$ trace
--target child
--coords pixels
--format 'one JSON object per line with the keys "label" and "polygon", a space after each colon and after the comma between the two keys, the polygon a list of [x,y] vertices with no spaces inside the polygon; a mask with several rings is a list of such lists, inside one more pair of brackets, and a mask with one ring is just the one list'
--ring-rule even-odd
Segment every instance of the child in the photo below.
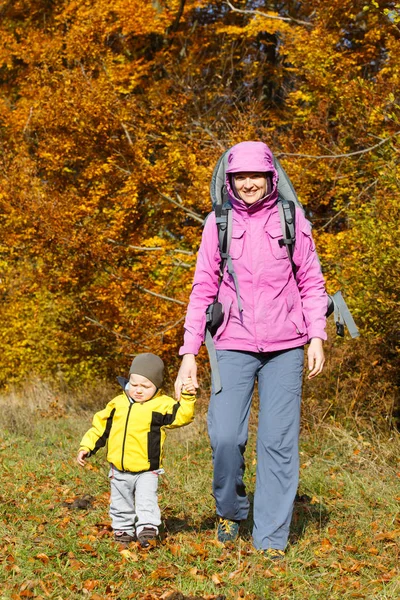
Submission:
{"label": "child", "polygon": [[157,495],[158,477],[164,471],[162,467],[163,449],[166,434],[165,429],[183,426],[193,421],[196,389],[190,379],[186,380],[179,402],[161,393],[160,388],[163,381],[164,362],[159,357],[151,353],[146,353],[135,356],[129,371],[129,380],[119,376],[118,380],[124,391],[108,403],[105,409],[94,415],[92,428],[84,435],[76,461],[83,467],[85,460],[108,442],[107,459],[110,463],[111,500],[110,505],[110,513],[115,540],[126,544],[134,540],[134,534],[142,547],[148,547],[157,536],[161,518]]}

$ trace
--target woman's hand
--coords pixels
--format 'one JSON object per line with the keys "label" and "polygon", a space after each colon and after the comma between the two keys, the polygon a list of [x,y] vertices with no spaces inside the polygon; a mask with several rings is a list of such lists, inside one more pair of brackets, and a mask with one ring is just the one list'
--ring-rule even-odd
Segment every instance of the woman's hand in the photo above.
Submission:
{"label": "woman's hand", "polygon": [[184,354],[182,361],[181,366],[178,373],[175,384],[175,396],[178,401],[181,395],[182,390],[184,383],[190,378],[194,387],[198,389],[197,374],[197,366],[194,354]]}
{"label": "woman's hand", "polygon": [[312,338],[309,345],[308,350],[308,370],[309,368],[308,380],[313,378],[322,372],[325,360],[324,352],[323,347],[323,340],[320,338]]}
{"label": "woman's hand", "polygon": [[193,383],[191,378],[189,378],[183,382],[182,392],[184,392],[188,394],[195,395],[196,393],[196,388]]}

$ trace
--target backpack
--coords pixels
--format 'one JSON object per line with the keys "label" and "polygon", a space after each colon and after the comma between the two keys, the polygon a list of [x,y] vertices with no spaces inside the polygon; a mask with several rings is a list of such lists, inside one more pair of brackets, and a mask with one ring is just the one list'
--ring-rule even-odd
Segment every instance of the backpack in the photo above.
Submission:
{"label": "backpack", "polygon": [[[239,310],[242,311],[238,282],[229,251],[232,234],[232,208],[226,187],[226,171],[229,149],[221,155],[217,162],[213,172],[210,184],[210,194],[218,231],[219,251],[221,257],[219,286],[226,268],[234,281]],[[279,241],[279,245],[286,247],[294,275],[296,275],[296,267],[293,260],[293,255],[296,238],[295,225],[295,218],[296,210],[304,210],[289,178],[278,159],[274,156],[274,165],[279,175],[278,186],[278,207],[282,230],[282,237]],[[222,322],[223,318],[223,307],[218,301],[218,291],[214,302],[208,306],[206,313],[206,335],[205,342],[209,355],[216,393],[221,389],[215,349],[212,339]],[[328,296],[327,317],[334,313],[337,335],[344,337],[345,324],[352,338],[359,337],[359,331],[340,291]]]}

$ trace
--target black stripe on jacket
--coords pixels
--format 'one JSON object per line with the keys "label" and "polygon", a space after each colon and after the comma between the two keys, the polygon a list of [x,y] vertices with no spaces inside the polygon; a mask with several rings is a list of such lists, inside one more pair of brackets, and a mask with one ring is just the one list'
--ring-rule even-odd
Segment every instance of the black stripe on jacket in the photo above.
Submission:
{"label": "black stripe on jacket", "polygon": [[162,413],[154,412],[152,414],[152,418],[148,435],[148,456],[150,465],[149,470],[153,471],[160,468],[161,448],[161,427],[172,424],[176,418],[176,414],[180,406],[180,403],[176,403],[171,414],[162,415]]}
{"label": "black stripe on jacket", "polygon": [[108,439],[112,425],[113,417],[116,409],[114,408],[113,408],[106,422],[106,426],[102,435],[97,440],[93,450],[92,450],[90,454],[92,455],[96,453],[100,448],[104,447]]}

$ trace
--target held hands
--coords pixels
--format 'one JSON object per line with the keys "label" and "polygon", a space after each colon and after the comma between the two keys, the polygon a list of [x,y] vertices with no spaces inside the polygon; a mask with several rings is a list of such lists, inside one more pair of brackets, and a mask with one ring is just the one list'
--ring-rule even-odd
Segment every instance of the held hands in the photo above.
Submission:
{"label": "held hands", "polygon": [[193,383],[191,378],[189,377],[183,382],[182,391],[183,392],[193,395],[197,394],[196,393],[196,388]]}
{"label": "held hands", "polygon": [[312,379],[321,373],[324,365],[325,359],[323,347],[323,343],[322,339],[318,338],[312,338],[309,345],[308,350],[308,365],[309,373],[307,378]]}
{"label": "held hands", "polygon": [[86,450],[80,450],[77,457],[77,461],[80,466],[85,466],[85,459],[89,452]]}
{"label": "held hands", "polygon": [[[187,380],[191,380],[191,384],[194,388],[194,389],[198,388],[197,375],[197,367],[195,358],[195,354],[184,354],[182,361],[175,384],[175,396],[178,401],[181,395],[182,390],[186,384]],[[192,392],[185,387],[185,391],[189,391],[189,393],[196,393]]]}

